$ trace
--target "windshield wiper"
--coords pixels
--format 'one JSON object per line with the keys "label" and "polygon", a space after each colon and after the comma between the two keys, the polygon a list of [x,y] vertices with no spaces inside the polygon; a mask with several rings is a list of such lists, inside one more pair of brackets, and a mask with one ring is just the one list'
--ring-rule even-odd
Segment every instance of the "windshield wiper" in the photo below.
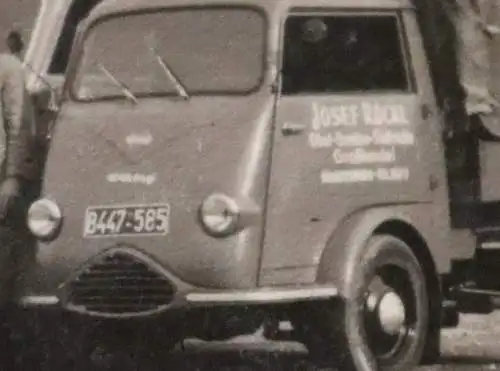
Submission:
{"label": "windshield wiper", "polygon": [[122,82],[115,77],[105,66],[100,63],[98,63],[98,68],[119,88],[124,96],[130,101],[135,104],[138,104],[138,100],[137,98],[129,88]]}
{"label": "windshield wiper", "polygon": [[166,76],[169,80],[174,86],[179,96],[187,100],[190,98],[188,93],[186,89],[180,81],[176,77],[162,56],[158,53],[154,47],[149,47],[150,51],[154,54],[156,60],[161,67]]}

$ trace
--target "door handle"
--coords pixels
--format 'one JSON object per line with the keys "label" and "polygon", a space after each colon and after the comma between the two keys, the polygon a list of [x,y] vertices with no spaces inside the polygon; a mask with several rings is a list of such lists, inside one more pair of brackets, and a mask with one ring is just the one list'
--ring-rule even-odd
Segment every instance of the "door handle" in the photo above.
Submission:
{"label": "door handle", "polygon": [[281,128],[282,135],[286,136],[297,135],[303,132],[306,128],[306,126],[302,124],[293,123],[285,122]]}

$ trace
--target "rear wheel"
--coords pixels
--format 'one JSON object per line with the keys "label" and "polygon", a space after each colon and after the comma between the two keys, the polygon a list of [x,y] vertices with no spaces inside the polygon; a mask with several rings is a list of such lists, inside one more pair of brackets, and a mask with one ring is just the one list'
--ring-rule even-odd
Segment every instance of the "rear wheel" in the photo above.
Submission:
{"label": "rear wheel", "polygon": [[424,275],[418,261],[407,244],[397,238],[387,235],[382,235],[371,238],[355,269],[354,277],[349,283],[348,296],[340,303],[329,303],[325,305],[314,305],[306,318],[312,318],[302,326],[302,333],[312,355],[327,362],[329,366],[339,367],[343,370],[360,370],[407,371],[418,365],[424,349],[429,321],[428,298]]}

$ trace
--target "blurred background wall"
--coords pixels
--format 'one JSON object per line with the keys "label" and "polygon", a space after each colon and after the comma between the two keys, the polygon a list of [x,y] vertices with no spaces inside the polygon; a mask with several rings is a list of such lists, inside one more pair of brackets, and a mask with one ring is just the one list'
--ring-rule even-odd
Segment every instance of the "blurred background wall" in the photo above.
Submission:
{"label": "blurred background wall", "polygon": [[13,27],[18,29],[22,32],[26,42],[28,42],[34,22],[36,18],[41,0],[0,0],[0,50],[2,53],[6,49],[4,41],[6,33]]}

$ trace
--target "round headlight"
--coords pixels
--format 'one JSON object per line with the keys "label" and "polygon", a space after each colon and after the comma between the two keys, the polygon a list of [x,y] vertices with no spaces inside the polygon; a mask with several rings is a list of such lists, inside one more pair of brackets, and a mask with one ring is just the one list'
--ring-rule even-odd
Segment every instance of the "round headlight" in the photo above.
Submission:
{"label": "round headlight", "polygon": [[62,218],[62,214],[60,209],[56,203],[47,199],[42,199],[34,202],[29,208],[27,218],[27,224],[29,229],[37,238],[44,239],[52,238],[57,232],[61,224]]}
{"label": "round headlight", "polygon": [[203,227],[207,233],[215,237],[223,237],[235,232],[238,225],[240,210],[235,200],[223,194],[213,194],[205,199],[200,208],[200,220]]}

